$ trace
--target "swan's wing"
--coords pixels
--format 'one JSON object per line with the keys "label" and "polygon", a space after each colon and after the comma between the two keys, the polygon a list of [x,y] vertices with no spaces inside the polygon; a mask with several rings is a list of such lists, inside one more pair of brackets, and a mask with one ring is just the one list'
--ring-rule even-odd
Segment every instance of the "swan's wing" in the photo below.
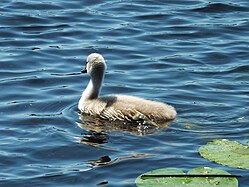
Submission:
{"label": "swan's wing", "polygon": [[175,118],[176,114],[174,108],[170,106],[163,103],[151,101],[136,97],[132,96],[120,95],[113,95],[109,96],[106,96],[86,102],[83,107],[83,111],[81,112],[87,113],[91,115],[99,116],[102,118],[112,120],[121,120],[136,121],[140,120],[161,121],[165,121],[170,120]]}

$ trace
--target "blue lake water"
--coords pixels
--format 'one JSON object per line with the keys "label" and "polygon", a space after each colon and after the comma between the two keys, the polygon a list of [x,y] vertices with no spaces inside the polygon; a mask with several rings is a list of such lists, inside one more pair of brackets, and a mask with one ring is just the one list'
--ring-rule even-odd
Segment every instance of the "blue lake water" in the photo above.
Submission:
{"label": "blue lake water", "polygon": [[[240,187],[249,186],[249,177],[248,170],[238,169],[220,165],[202,158],[197,151],[199,147],[214,139],[224,138],[246,144],[249,138],[249,0],[210,1],[204,0],[175,1],[165,0],[152,1],[148,0],[112,0],[108,1],[90,0],[55,1],[15,0],[1,0],[0,7],[0,132],[0,186],[94,186],[98,185],[115,186],[135,186],[134,181],[138,175],[151,170],[166,167],[175,167],[187,171],[196,167],[204,166],[218,168],[243,177],[239,178]],[[71,75],[66,74],[79,72],[85,63],[86,56],[94,51],[103,54],[108,65],[107,73],[101,94],[119,93],[133,95],[172,104],[178,112],[177,119],[167,128],[127,127],[113,126],[96,121],[96,125],[84,125],[78,115],[77,104],[82,91],[89,80],[89,76],[77,74]]]}

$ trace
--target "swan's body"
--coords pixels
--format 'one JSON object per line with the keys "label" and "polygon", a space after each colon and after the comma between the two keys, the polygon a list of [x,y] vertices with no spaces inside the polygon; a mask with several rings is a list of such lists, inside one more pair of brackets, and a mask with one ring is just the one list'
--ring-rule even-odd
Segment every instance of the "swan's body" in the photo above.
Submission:
{"label": "swan's body", "polygon": [[83,92],[80,100],[78,104],[78,108],[81,112],[106,119],[113,120],[118,120],[137,121],[144,120],[154,122],[164,122],[172,120],[176,117],[176,111],[172,106],[159,102],[147,100],[137,97],[125,95],[110,95],[99,97],[99,95],[104,77],[106,66],[104,58],[99,54],[93,53],[88,56],[87,61],[86,70],[84,71],[90,74],[91,78],[86,88]]}

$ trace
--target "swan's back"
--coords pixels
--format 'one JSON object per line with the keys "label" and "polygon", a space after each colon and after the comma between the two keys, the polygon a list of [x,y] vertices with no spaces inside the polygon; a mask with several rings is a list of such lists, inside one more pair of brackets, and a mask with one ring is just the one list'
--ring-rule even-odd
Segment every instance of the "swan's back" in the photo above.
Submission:
{"label": "swan's back", "polygon": [[168,121],[173,120],[176,116],[176,111],[172,106],[159,102],[147,100],[140,98],[132,96],[122,95],[112,95],[108,96],[105,96],[90,100],[86,101],[80,108],[81,112],[89,114],[94,116],[98,116],[104,119],[115,120],[120,120],[137,121],[142,120],[154,122],[159,123]]}

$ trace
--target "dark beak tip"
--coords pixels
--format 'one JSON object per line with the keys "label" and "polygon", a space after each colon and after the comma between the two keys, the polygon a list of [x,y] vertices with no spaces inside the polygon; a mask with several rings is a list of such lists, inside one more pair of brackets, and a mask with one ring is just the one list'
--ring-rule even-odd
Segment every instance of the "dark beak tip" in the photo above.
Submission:
{"label": "dark beak tip", "polygon": [[82,72],[80,73],[87,73],[87,70],[85,69],[80,71]]}

